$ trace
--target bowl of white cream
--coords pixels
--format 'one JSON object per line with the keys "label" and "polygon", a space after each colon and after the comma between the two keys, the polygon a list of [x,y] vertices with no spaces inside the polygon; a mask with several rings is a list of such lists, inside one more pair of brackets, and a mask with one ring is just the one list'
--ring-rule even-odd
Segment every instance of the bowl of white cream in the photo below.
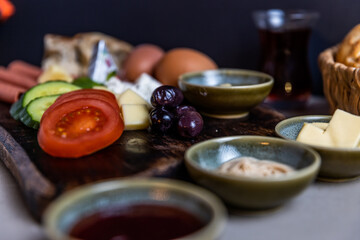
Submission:
{"label": "bowl of white cream", "polygon": [[254,136],[233,136],[229,137],[216,138],[198,143],[189,148],[185,154],[185,164],[190,175],[196,182],[212,191],[222,198],[227,203],[237,207],[249,209],[264,209],[276,207],[285,203],[306,189],[313,181],[316,177],[320,167],[321,159],[318,153],[305,145],[294,142],[272,137]]}

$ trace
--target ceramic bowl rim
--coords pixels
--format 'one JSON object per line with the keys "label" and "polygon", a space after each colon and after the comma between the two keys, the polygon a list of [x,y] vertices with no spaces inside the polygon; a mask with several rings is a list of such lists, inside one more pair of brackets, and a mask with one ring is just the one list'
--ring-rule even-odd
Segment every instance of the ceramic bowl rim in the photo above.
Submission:
{"label": "ceramic bowl rim", "polygon": [[[217,90],[221,89],[225,90],[234,89],[255,89],[260,87],[271,86],[274,84],[274,80],[272,76],[268,74],[258,71],[250,70],[246,69],[226,68],[220,68],[222,69],[217,69],[200,71],[190,72],[183,74],[179,76],[178,84],[180,87],[180,83],[191,86],[212,89],[217,89]],[[214,73],[224,74],[229,73],[234,73],[234,75],[241,75],[245,74],[253,76],[263,77],[267,80],[266,81],[262,83],[253,84],[249,85],[233,86],[213,86],[197,84],[191,83],[187,81],[189,79],[196,76],[207,74],[212,74]]]}
{"label": "ceramic bowl rim", "polygon": [[308,146],[312,148],[313,148],[325,151],[334,152],[343,152],[360,153],[360,148],[354,148],[334,147],[320,146],[312,144],[302,143],[292,139],[288,138],[281,134],[280,133],[280,127],[281,129],[282,125],[286,125],[289,122],[298,120],[302,120],[312,118],[317,118],[328,119],[330,120],[332,116],[330,115],[306,115],[302,116],[299,116],[293,117],[280,121],[275,127],[275,131],[277,135],[284,139]]}
{"label": "ceramic bowl rim", "polygon": [[[319,154],[314,150],[304,145],[294,142],[290,142],[281,138],[260,136],[246,135],[241,135],[239,136],[232,136],[215,138],[208,140],[200,142],[191,146],[185,153],[185,163],[190,165],[190,166],[203,173],[214,177],[224,179],[241,182],[264,183],[269,183],[284,182],[301,178],[308,175],[316,174],[320,167],[321,162],[321,158]],[[195,151],[199,148],[205,146],[211,142],[222,142],[224,143],[233,140],[245,141],[248,139],[253,139],[261,141],[274,142],[279,142],[297,147],[306,150],[314,156],[314,161],[308,166],[296,171],[292,174],[287,175],[279,177],[273,177],[264,178],[244,176],[236,176],[221,174],[213,170],[208,170],[201,167],[193,161],[190,157],[190,152]]]}
{"label": "ceramic bowl rim", "polygon": [[211,237],[218,238],[225,228],[227,217],[227,212],[225,207],[220,199],[212,193],[205,189],[190,183],[177,180],[140,177],[135,179],[130,177],[125,177],[123,178],[118,178],[108,179],[86,184],[76,187],[62,194],[56,199],[48,205],[44,212],[42,219],[46,234],[51,239],[62,239],[75,240],[75,238],[70,238],[67,234],[60,231],[56,226],[58,219],[58,217],[62,210],[75,203],[91,195],[118,189],[137,188],[149,188],[158,187],[178,191],[196,198],[205,203],[209,206],[213,213],[213,215],[209,222],[201,229],[191,234],[178,239],[202,239],[201,237]]}

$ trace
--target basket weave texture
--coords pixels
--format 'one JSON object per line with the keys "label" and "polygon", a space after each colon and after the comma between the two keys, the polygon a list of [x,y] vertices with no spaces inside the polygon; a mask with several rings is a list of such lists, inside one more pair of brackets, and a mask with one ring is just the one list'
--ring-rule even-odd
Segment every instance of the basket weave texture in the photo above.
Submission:
{"label": "basket weave texture", "polygon": [[349,67],[341,63],[335,62],[335,56],[339,46],[334,46],[334,47],[327,49],[320,54],[318,60],[319,65],[322,76],[323,82],[323,88],[324,94],[328,101],[331,108],[332,113],[338,108],[357,115],[360,115],[360,68]]}

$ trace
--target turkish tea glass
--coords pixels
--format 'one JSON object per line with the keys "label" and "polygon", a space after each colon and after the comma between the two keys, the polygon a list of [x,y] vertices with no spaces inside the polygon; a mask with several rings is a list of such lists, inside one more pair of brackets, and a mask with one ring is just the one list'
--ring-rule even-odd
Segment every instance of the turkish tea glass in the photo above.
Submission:
{"label": "turkish tea glass", "polygon": [[272,105],[279,108],[300,108],[305,106],[307,101],[311,94],[312,80],[308,60],[308,44],[312,29],[319,16],[317,12],[305,10],[288,10],[273,9],[269,10],[260,10],[253,13],[254,20],[259,32],[261,52],[260,59],[260,70],[273,76],[275,81],[272,91],[266,101]]}

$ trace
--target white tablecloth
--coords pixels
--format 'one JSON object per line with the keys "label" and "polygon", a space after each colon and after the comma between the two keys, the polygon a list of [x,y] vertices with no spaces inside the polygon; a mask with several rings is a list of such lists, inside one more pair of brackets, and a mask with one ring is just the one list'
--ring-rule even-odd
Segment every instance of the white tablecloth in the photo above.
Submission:
{"label": "white tablecloth", "polygon": [[[258,213],[231,212],[229,221],[220,240],[233,240],[237,239],[256,240],[320,240],[324,239],[329,240],[351,240],[360,239],[360,180],[344,183],[327,183],[315,182],[299,196],[292,201],[279,208],[269,211]],[[18,186],[14,179],[1,162],[0,165],[0,240],[45,240],[46,238],[42,228],[32,217],[26,207]]]}

